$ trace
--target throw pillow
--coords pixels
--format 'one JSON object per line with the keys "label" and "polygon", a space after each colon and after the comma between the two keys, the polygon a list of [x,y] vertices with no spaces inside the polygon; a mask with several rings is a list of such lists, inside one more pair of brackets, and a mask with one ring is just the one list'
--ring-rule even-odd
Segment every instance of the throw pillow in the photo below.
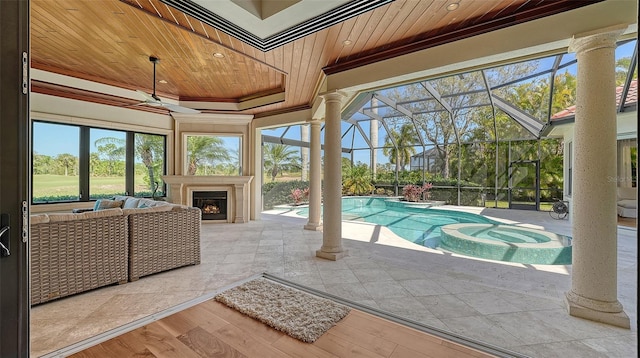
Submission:
{"label": "throw pillow", "polygon": [[128,197],[124,203],[123,209],[134,208],[138,207],[140,199],[138,198]]}
{"label": "throw pillow", "polygon": [[121,208],[123,204],[123,201],[117,200],[104,199],[100,199],[98,200],[97,200],[94,206],[94,211],[102,210],[104,209]]}

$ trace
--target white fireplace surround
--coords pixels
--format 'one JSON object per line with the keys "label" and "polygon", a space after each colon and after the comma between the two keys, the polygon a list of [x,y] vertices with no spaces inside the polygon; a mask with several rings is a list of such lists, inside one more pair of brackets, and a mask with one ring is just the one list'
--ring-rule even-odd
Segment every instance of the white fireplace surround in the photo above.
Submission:
{"label": "white fireplace surround", "polygon": [[249,185],[254,176],[222,176],[168,175],[161,178],[169,185],[168,198],[170,202],[189,206],[193,206],[192,198],[195,191],[227,191],[227,223],[245,223],[249,221],[249,207],[250,189]]}

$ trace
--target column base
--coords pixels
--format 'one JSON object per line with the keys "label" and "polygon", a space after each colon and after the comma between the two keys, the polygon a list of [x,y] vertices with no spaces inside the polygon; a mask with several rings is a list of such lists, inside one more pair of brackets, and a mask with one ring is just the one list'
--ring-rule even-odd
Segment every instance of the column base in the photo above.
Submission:
{"label": "column base", "polygon": [[565,296],[565,304],[569,315],[594,321],[612,325],[628,329],[630,329],[630,320],[624,311],[616,312],[608,312],[598,311],[578,304],[570,300],[569,296]]}
{"label": "column base", "polygon": [[316,257],[318,257],[334,261],[336,261],[345,257],[348,256],[348,250],[344,250],[340,252],[325,252],[321,250],[317,250],[316,253]]}
{"label": "column base", "polygon": [[306,230],[315,231],[322,231],[323,227],[323,225],[321,224],[312,223],[308,223],[304,225],[304,229]]}

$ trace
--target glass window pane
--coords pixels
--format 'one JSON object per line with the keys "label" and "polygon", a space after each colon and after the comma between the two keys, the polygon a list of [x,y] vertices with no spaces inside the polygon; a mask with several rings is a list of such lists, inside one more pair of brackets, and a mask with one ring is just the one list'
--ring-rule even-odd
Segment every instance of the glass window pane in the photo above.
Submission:
{"label": "glass window pane", "polygon": [[[631,66],[631,59],[635,48],[637,44],[637,40],[633,40],[622,44],[617,47],[615,52],[616,68],[616,85],[618,86],[623,85],[626,79],[628,73]],[[637,80],[637,69],[636,67],[635,77]]]}
{"label": "glass window pane", "polygon": [[554,81],[553,95],[551,111],[551,120],[566,117],[574,115],[575,111],[577,70],[577,62],[559,71],[555,76]]}
{"label": "glass window pane", "polygon": [[241,146],[242,140],[241,136],[227,135],[186,135],[186,155],[184,172],[188,175],[228,175],[230,176],[241,175],[242,171],[242,155]]}
{"label": "glass window pane", "polygon": [[134,196],[143,197],[160,197],[165,196],[165,186],[162,181],[161,176],[165,174],[165,136],[148,134],[134,133],[135,160],[134,179]]}
{"label": "glass window pane", "polygon": [[302,140],[302,136],[301,129],[302,125],[293,125],[288,127],[287,128],[286,130],[281,137],[294,140]]}
{"label": "glass window pane", "polygon": [[126,132],[92,128],[90,130],[90,145],[91,147],[89,159],[89,197],[91,200],[112,197],[116,195],[124,195],[126,192]]}
{"label": "glass window pane", "polygon": [[539,62],[534,60],[535,61],[518,62],[520,63],[509,64],[485,70],[485,74],[490,87],[494,89],[506,83],[512,82],[526,77],[531,74],[537,72],[540,65]]}
{"label": "glass window pane", "polygon": [[562,199],[563,181],[563,153],[564,147],[562,141],[558,139],[542,139],[540,143],[540,198],[542,202],[551,202]]}
{"label": "glass window pane", "polygon": [[502,141],[506,140],[527,139],[534,138],[532,134],[529,132],[517,122],[508,115],[502,111],[497,109],[495,112],[495,116],[496,126],[498,134],[498,139]]}
{"label": "glass window pane", "polygon": [[496,95],[516,107],[521,111],[528,114],[542,122],[546,122],[549,116],[549,98],[550,74],[545,74],[507,85],[491,91]]}
{"label": "glass window pane", "polygon": [[39,203],[65,201],[76,201],[80,199],[79,168],[79,127],[34,121],[33,125],[32,192],[32,203]]}
{"label": "glass window pane", "polygon": [[273,128],[263,129],[261,130],[262,134],[263,135],[270,136],[279,137],[283,135],[287,128],[286,126],[284,127]]}
{"label": "glass window pane", "polygon": [[351,148],[353,147],[355,138],[356,130],[355,126],[350,123],[343,121],[341,123],[341,144],[342,148]]}

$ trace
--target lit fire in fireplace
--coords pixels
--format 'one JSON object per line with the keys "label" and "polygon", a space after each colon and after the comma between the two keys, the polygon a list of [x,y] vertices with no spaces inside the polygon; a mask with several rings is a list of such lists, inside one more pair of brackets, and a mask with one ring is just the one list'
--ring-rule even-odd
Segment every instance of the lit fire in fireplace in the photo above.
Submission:
{"label": "lit fire in fireplace", "polygon": [[202,209],[202,212],[205,214],[219,214],[220,212],[220,208],[216,205],[209,204],[205,204]]}

